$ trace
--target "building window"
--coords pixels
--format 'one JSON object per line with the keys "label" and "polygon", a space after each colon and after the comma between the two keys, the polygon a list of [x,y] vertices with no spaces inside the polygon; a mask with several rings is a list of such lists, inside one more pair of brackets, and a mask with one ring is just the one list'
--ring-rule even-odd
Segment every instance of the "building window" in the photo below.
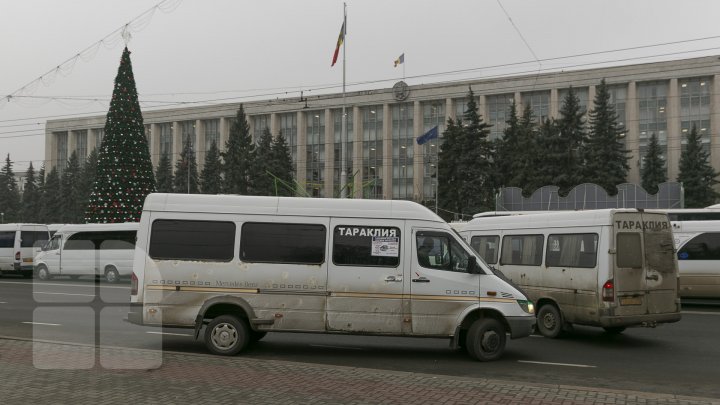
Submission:
{"label": "building window", "polygon": [[68,132],[55,132],[54,134],[55,138],[56,136],[57,148],[56,152],[57,158],[56,166],[59,173],[63,171],[67,165],[68,157]]}
{"label": "building window", "polygon": [[324,197],[325,161],[325,126],[324,111],[317,111],[313,112],[308,112],[306,116],[307,126],[306,137],[307,135],[306,150],[306,191],[310,196],[317,197]]}
{"label": "building window", "polygon": [[618,128],[624,129],[622,136],[625,143],[627,142],[625,135],[626,131],[626,114],[627,92],[627,85],[616,86],[608,86],[608,90],[610,97],[609,104],[614,106],[617,117],[617,122]]}
{"label": "building window", "polygon": [[414,163],[414,139],[415,139],[413,122],[414,114],[413,103],[393,104],[391,108],[392,120],[392,138],[393,156],[392,163],[393,167],[392,182],[393,186],[392,195],[392,199],[414,199],[414,188],[413,184],[414,172],[413,161]]}
{"label": "building window", "polygon": [[383,106],[370,106],[362,108],[363,126],[363,194],[364,198],[375,199],[383,199]]}
{"label": "building window", "polygon": [[680,109],[682,149],[684,151],[687,146],[687,138],[694,125],[701,138],[703,148],[708,154],[710,151],[710,86],[711,82],[709,78],[691,78],[679,80],[680,90]]}
{"label": "building window", "polygon": [[[334,133],[334,168],[333,173],[334,183],[334,192],[335,196],[339,196],[341,192],[341,188],[344,186],[348,188],[352,187],[354,174],[353,169],[353,142],[354,138],[353,131],[353,118],[352,109],[346,109],[346,128],[347,138],[345,141],[346,158],[345,163],[347,180],[348,184],[344,185],[341,184],[342,134],[342,109],[333,109]],[[351,195],[350,189],[346,195]]]}
{"label": "building window", "polygon": [[421,146],[424,171],[423,172],[423,200],[435,200],[436,186],[436,172],[439,148],[442,143],[442,135],[445,129],[445,103],[440,100],[422,103],[423,115],[422,135],[436,126],[438,127],[438,138],[430,140]]}
{"label": "building window", "polygon": [[104,138],[105,133],[104,132],[104,128],[99,128],[94,130],[95,142],[95,147],[99,153],[100,149],[101,151],[102,142]]}
{"label": "building window", "polygon": [[195,128],[195,121],[184,121],[180,123],[181,135],[182,147],[183,149],[186,142],[189,138],[191,150],[195,150],[196,137]]}
{"label": "building window", "polygon": [[[587,113],[589,101],[589,92],[588,88],[577,88],[573,87],[573,91],[579,100],[580,111]],[[564,103],[565,99],[569,93],[569,89],[559,89],[558,92],[558,110],[559,112]]]}
{"label": "building window", "polygon": [[656,135],[661,152],[661,158],[666,161],[667,153],[667,116],[666,112],[668,83],[665,81],[640,83],[637,90],[638,98],[639,134],[639,154],[641,161],[641,167],[644,167],[644,158],[646,154],[650,138],[654,134]]}
{"label": "building window", "polygon": [[173,147],[173,141],[172,124],[168,123],[158,124],[160,133],[160,156],[168,156],[172,161]]}
{"label": "building window", "polygon": [[205,132],[205,149],[204,153],[205,155],[210,148],[214,142],[219,150],[221,147],[220,142],[219,119],[211,119],[203,121]]}
{"label": "building window", "polygon": [[245,223],[242,227],[240,250],[240,259],[244,262],[281,263],[313,264],[318,265],[325,261],[326,229],[324,225],[314,224],[266,223]]}
{"label": "building window", "polygon": [[[514,100],[514,94],[504,94],[502,95],[494,95],[485,97],[488,111],[487,123],[491,126],[489,140],[502,139],[507,125],[507,121],[510,117],[509,113]],[[518,111],[517,114],[521,115],[523,111]]]}
{"label": "building window", "polygon": [[253,116],[253,140],[256,144],[266,129],[270,129],[270,114],[264,114],[262,115],[257,115]]}
{"label": "building window", "polygon": [[80,130],[74,132],[76,143],[75,151],[80,165],[84,165],[88,153],[87,149],[88,137],[88,130]]}
{"label": "building window", "polygon": [[152,225],[149,248],[150,257],[157,260],[188,260],[219,261],[230,262],[234,257],[235,224],[231,222],[211,221],[176,220],[155,220]]}
{"label": "building window", "polygon": [[285,139],[290,151],[292,158],[293,172],[297,166],[297,151],[298,147],[297,130],[297,114],[293,112],[294,113],[286,113],[280,114],[279,121],[280,119],[280,133]]}
{"label": "building window", "polygon": [[550,91],[538,91],[534,92],[522,93],[522,102],[523,106],[529,105],[534,116],[539,123],[542,123],[544,120],[549,118]]}

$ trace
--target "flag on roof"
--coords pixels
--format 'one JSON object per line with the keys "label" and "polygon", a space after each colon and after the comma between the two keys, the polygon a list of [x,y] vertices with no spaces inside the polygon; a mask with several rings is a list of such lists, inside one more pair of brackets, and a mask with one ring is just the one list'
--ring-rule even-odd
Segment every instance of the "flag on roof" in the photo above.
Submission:
{"label": "flag on roof", "polygon": [[403,52],[394,62],[394,67],[396,67],[400,64],[403,64],[404,62],[404,54]]}
{"label": "flag on roof", "polygon": [[336,47],[333,56],[332,60],[331,67],[334,66],[338,58],[340,48],[344,41],[345,31],[345,21],[344,21],[341,27],[340,33],[338,38]]}

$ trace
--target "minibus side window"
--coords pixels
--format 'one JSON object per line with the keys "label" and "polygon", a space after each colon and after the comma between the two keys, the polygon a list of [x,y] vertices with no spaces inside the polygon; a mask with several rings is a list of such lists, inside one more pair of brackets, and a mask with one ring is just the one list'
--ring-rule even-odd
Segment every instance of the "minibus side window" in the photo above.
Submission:
{"label": "minibus side window", "polygon": [[325,225],[317,224],[275,223],[246,223],[242,225],[240,245],[240,260],[244,262],[307,264],[319,265],[325,262],[326,230]]}
{"label": "minibus side window", "polygon": [[617,266],[621,268],[642,268],[642,248],[640,234],[636,233],[618,233],[616,238]]}
{"label": "minibus side window", "polygon": [[400,229],[395,227],[358,226],[340,225],[334,228],[333,241],[333,263],[337,265],[395,267],[399,266],[400,256]]}
{"label": "minibus side window", "polygon": [[678,260],[720,260],[720,233],[703,233],[696,236],[684,245],[678,252]]}
{"label": "minibus side window", "polygon": [[60,245],[60,243],[61,235],[54,235],[43,248],[43,250],[50,251],[59,249]]}
{"label": "minibus side window", "polygon": [[542,264],[543,243],[544,239],[543,235],[508,235],[503,237],[502,252],[500,260],[500,265],[529,265],[538,266]]}
{"label": "minibus side window", "polygon": [[150,236],[149,253],[150,257],[157,260],[193,260],[229,262],[234,258],[235,235],[236,228],[234,222],[212,221],[178,220],[155,220],[152,224]]}
{"label": "minibus side window", "polygon": [[597,254],[598,234],[552,234],[548,236],[545,265],[549,267],[568,267],[593,268],[596,266]]}
{"label": "minibus side window", "polygon": [[47,242],[48,238],[48,233],[43,231],[21,231],[21,247],[41,247]]}
{"label": "minibus side window", "polygon": [[4,232],[0,232],[0,248],[13,248],[14,246],[15,236],[16,232],[14,231],[8,231]]}
{"label": "minibus side window", "polygon": [[471,239],[471,246],[483,259],[487,264],[496,264],[498,260],[498,254],[499,236],[495,235],[489,235],[487,236],[473,236]]}

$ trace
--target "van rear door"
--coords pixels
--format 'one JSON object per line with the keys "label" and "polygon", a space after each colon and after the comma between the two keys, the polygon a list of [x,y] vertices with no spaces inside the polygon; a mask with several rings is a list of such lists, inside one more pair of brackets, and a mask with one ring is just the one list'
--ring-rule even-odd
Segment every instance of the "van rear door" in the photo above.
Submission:
{"label": "van rear door", "polygon": [[613,281],[617,299],[616,315],[624,316],[653,314],[673,312],[677,310],[675,299],[677,295],[677,270],[670,224],[664,214],[638,212],[626,213],[615,214],[614,227],[616,246],[616,268]]}

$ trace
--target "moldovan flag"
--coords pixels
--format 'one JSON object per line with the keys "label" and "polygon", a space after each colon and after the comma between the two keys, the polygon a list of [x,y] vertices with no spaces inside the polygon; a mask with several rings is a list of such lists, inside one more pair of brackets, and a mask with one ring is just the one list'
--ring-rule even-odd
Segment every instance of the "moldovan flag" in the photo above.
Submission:
{"label": "moldovan flag", "polygon": [[394,67],[396,67],[400,64],[403,64],[404,62],[404,54],[403,52],[394,62]]}
{"label": "moldovan flag", "polygon": [[341,27],[340,33],[337,42],[336,48],[334,52],[332,60],[331,67],[335,64],[338,58],[340,48],[344,41],[345,31],[345,21],[344,21]]}

